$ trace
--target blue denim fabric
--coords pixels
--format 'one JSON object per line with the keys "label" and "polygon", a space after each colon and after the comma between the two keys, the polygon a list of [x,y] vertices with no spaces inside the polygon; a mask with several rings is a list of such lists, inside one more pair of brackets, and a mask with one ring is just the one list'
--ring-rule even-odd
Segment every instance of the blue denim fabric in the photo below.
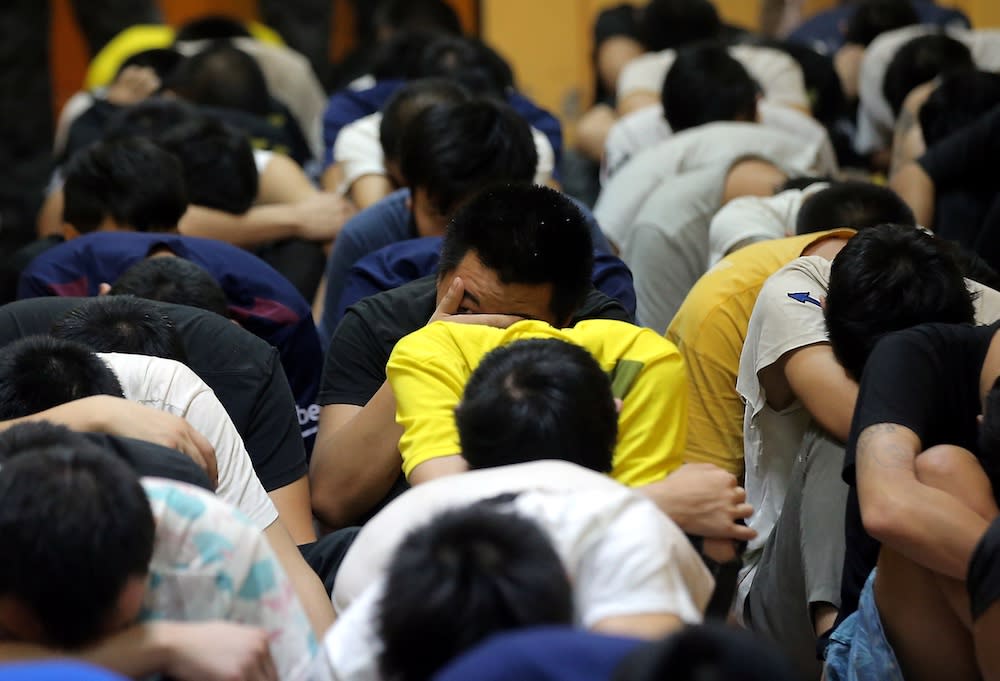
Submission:
{"label": "blue denim fabric", "polygon": [[860,597],[858,610],[843,621],[831,635],[829,644],[826,650],[826,681],[903,681],[903,675],[897,659],[886,637],[876,605],[873,588],[876,570],[873,570],[866,582]]}

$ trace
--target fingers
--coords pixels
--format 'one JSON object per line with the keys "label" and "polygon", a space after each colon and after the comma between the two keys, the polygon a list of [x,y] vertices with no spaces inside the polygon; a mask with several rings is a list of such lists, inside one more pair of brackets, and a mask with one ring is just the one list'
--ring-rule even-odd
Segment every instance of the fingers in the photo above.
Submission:
{"label": "fingers", "polygon": [[731,512],[733,519],[742,519],[744,520],[750,517],[753,513],[753,508],[750,504],[744,503],[740,503],[735,506]]}
{"label": "fingers", "polygon": [[737,541],[749,541],[757,537],[757,532],[750,528],[740,524],[732,523],[728,527],[719,537],[722,538],[731,539]]}
{"label": "fingers", "polygon": [[456,314],[461,304],[462,299],[464,295],[464,287],[461,278],[454,277],[446,292],[431,318],[431,321],[436,321],[446,316]]}
{"label": "fingers", "polygon": [[205,463],[205,471],[213,487],[218,487],[218,468],[214,448],[209,440],[192,427],[191,429],[191,436],[192,444],[195,450]]}
{"label": "fingers", "polygon": [[279,677],[277,668],[270,653],[269,646],[267,646],[259,665],[259,678],[263,681],[279,681]]}
{"label": "fingers", "polygon": [[523,321],[524,318],[516,315],[490,314],[464,314],[454,316],[447,321],[449,321],[467,324],[482,325],[504,329],[519,321]]}

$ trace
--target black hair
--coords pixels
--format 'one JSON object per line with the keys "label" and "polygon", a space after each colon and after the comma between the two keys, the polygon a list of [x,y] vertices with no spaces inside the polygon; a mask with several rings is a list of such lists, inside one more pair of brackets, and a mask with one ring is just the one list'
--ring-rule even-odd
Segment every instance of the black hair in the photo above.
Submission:
{"label": "black hair", "polygon": [[508,63],[496,52],[484,42],[476,38],[457,36],[442,36],[427,45],[421,55],[421,74],[425,77],[438,77],[452,79],[476,95],[503,100],[507,91],[514,87],[514,74]]}
{"label": "black hair", "polygon": [[262,117],[268,116],[271,106],[269,92],[264,75],[254,58],[227,42],[219,41],[185,60],[165,85],[179,96],[201,106],[238,110]]}
{"label": "black hair", "polygon": [[187,22],[178,28],[175,37],[176,42],[211,40],[222,40],[252,36],[246,25],[234,17],[220,14],[210,14],[198,17]]}
{"label": "black hair", "polygon": [[118,76],[127,68],[131,66],[145,67],[153,70],[162,82],[169,77],[184,59],[183,55],[172,49],[166,48],[157,48],[141,51],[130,56],[122,63],[117,72]]}
{"label": "black hair", "polygon": [[180,257],[164,257],[145,258],[128,268],[114,283],[109,293],[113,295],[127,295],[164,302],[190,306],[210,311],[225,317],[229,316],[228,304],[225,293],[220,285],[210,273],[195,263]]}
{"label": "black hair", "polygon": [[374,52],[371,74],[378,81],[392,79],[410,80],[425,77],[422,68],[422,55],[430,44],[449,35],[440,32],[417,29],[408,29],[395,32],[392,37],[376,46]]}
{"label": "black hair", "polygon": [[617,432],[617,413],[608,376],[585,348],[556,339],[526,339],[495,349],[484,357],[466,383],[462,400],[454,412],[463,456],[473,469],[548,459],[566,460],[598,472],[610,473]]}
{"label": "black hair", "polygon": [[186,358],[183,343],[173,321],[160,305],[152,301],[125,295],[93,297],[72,309],[52,325],[51,332],[53,336],[78,342],[98,352],[116,352],[160,357],[184,362]]}
{"label": "black hair", "polygon": [[0,434],[0,541],[7,559],[0,561],[0,595],[10,597],[29,609],[41,625],[45,644],[71,650],[90,644],[105,635],[128,579],[147,575],[154,545],[155,527],[149,501],[135,473],[123,462],[79,434],[51,424],[23,424]]}
{"label": "black hair", "polygon": [[426,681],[447,662],[497,632],[533,626],[571,624],[573,613],[572,590],[566,572],[548,537],[534,521],[490,504],[480,503],[464,509],[446,511],[407,535],[393,555],[385,580],[385,590],[378,605],[377,628],[385,648],[378,661],[385,677],[396,681]]}
{"label": "black hair", "polygon": [[113,371],[87,347],[78,343],[46,336],[27,336],[0,349],[0,420],[14,419],[38,413],[75,400],[96,395],[108,395],[123,397],[122,387]]}
{"label": "black hair", "polygon": [[681,49],[664,80],[661,97],[665,117],[671,128],[676,132],[710,122],[742,120],[752,122],[756,120],[759,86],[742,64],[731,56],[726,48],[720,45],[708,44]]}
{"label": "black hair", "polygon": [[796,220],[796,234],[805,234],[841,228],[863,229],[886,223],[893,223],[912,227],[916,225],[916,219],[907,204],[892,189],[860,181],[847,181],[835,183],[807,197],[801,205]]}
{"label": "black hair", "polygon": [[151,97],[123,110],[110,119],[104,138],[109,141],[125,137],[140,137],[154,139],[165,130],[180,124],[204,119],[206,114],[190,103],[175,98],[159,97]]}
{"label": "black hair", "polygon": [[639,39],[649,51],[661,51],[667,49],[675,49],[688,44],[716,39],[722,31],[722,25],[715,7],[709,0],[651,0],[641,13],[638,26]]}
{"label": "black hair", "polygon": [[177,157],[150,141],[138,138],[124,138],[116,140],[99,142],[75,153],[64,167],[64,197],[63,220],[81,233],[96,231],[105,219],[110,217],[121,226],[127,226],[139,231],[166,231],[175,229],[188,206],[188,196],[181,164]]}
{"label": "black hair", "polygon": [[975,68],[972,55],[968,47],[963,43],[942,33],[937,33],[918,37],[904,44],[894,55],[885,72],[882,88],[884,96],[891,108],[894,116],[898,116],[906,98],[914,88],[937,77],[956,70]]}
{"label": "black hair", "polygon": [[972,124],[985,114],[1000,105],[1000,74],[976,69],[963,69],[943,75],[938,86],[921,107],[918,115],[925,142],[928,148],[953,133]]}
{"label": "black hair", "polygon": [[625,656],[614,671],[611,681],[660,681],[668,678],[672,681],[793,681],[797,676],[788,661],[770,642],[760,640],[749,632],[717,624],[687,627],[661,641],[641,645]]}
{"label": "black hair", "polygon": [[375,27],[396,31],[417,29],[430,30],[457,35],[462,33],[461,23],[454,9],[445,0],[378,0],[373,17]]}
{"label": "black hair", "polygon": [[918,229],[903,225],[880,225],[860,232],[850,240],[833,261],[824,312],[830,343],[837,359],[851,376],[859,380],[866,361],[877,341],[887,333],[930,322],[951,323],[972,323],[974,319],[974,296],[969,290],[958,265],[947,247],[934,237]]}
{"label": "black hair", "polygon": [[427,78],[412,81],[399,88],[386,102],[383,108],[379,132],[379,136],[384,155],[387,160],[399,160],[399,147],[403,133],[409,123],[418,113],[435,104],[445,103],[450,104],[468,100],[470,96],[467,90],[457,83],[445,78]]}
{"label": "black hair", "polygon": [[425,190],[435,210],[442,215],[450,215],[460,203],[491,184],[502,181],[530,181],[534,178],[538,157],[530,126],[514,111],[505,105],[485,100],[474,100],[452,104],[440,104],[429,107],[415,116],[404,130],[400,144],[400,170],[411,190],[421,188]]}
{"label": "black hair", "polygon": [[174,125],[157,135],[156,142],[167,150],[175,154],[180,161],[188,189],[189,203],[233,214],[243,214],[251,207],[258,193],[259,178],[250,142],[244,134],[213,118],[204,116]]}
{"label": "black hair", "polygon": [[881,34],[908,26],[920,23],[920,17],[909,0],[861,0],[853,10],[847,24],[844,35],[844,43],[867,46]]}
{"label": "black hair", "polygon": [[552,284],[551,313],[559,323],[567,322],[592,287],[593,245],[587,220],[573,202],[556,190],[529,184],[506,184],[492,187],[477,195],[458,211],[448,226],[443,241],[437,276],[442,277],[454,272],[467,254],[474,254],[483,265],[495,272],[503,284]]}

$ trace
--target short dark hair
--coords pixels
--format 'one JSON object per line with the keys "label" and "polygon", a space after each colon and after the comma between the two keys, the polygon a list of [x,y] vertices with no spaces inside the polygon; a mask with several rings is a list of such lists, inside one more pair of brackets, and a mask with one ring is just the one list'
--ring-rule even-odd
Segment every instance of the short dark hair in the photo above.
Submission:
{"label": "short dark hair", "polygon": [[399,148],[403,133],[410,121],[419,113],[430,106],[442,103],[450,104],[466,101],[470,98],[469,92],[456,82],[443,78],[426,78],[409,82],[394,92],[383,107],[379,132],[379,136],[384,156],[387,160],[399,160]]}
{"label": "short dark hair", "polygon": [[443,215],[450,215],[460,203],[485,187],[500,181],[531,181],[535,174],[538,158],[530,126],[514,111],[506,105],[486,100],[474,100],[452,104],[438,104],[423,110],[410,121],[403,133],[400,145],[400,170],[411,190],[421,188],[425,190],[435,210]]}
{"label": "short dark hair", "polygon": [[174,72],[166,86],[180,97],[202,106],[237,110],[263,117],[270,112],[270,97],[265,77],[254,58],[226,41],[218,41],[185,60]]}
{"label": "short dark hair", "polygon": [[87,347],[78,343],[46,336],[29,336],[13,342],[0,349],[0,420],[14,419],[38,413],[75,400],[96,395],[108,395],[123,397],[122,387],[113,371]]}
{"label": "short dark hair", "polygon": [[410,80],[425,77],[422,68],[422,55],[429,45],[447,35],[437,31],[418,29],[406,29],[394,32],[391,38],[376,45],[374,52],[371,74],[377,81],[393,79]]}
{"label": "short dark hair", "polygon": [[207,114],[185,100],[155,96],[124,109],[111,118],[104,136],[104,140],[113,140],[128,137],[140,137],[154,139],[165,130],[186,122],[203,119]]}
{"label": "short dark hair", "polygon": [[672,681],[703,681],[724,679],[728,681],[792,681],[797,676],[788,661],[773,645],[745,631],[718,624],[689,626],[661,641],[641,645],[623,658],[614,672],[611,681],[657,681],[668,678]]}
{"label": "short dark hair", "polygon": [[122,63],[118,70],[117,75],[121,74],[125,69],[131,66],[145,67],[153,70],[162,81],[170,77],[174,71],[184,59],[183,55],[172,49],[166,48],[155,48],[141,51],[130,56]]}
{"label": "short dark hair", "polygon": [[377,28],[388,28],[394,31],[415,29],[430,30],[458,35],[462,33],[461,23],[454,9],[445,0],[379,0],[374,11],[374,23]]}
{"label": "short dark hair", "polygon": [[844,43],[867,46],[881,34],[907,26],[920,23],[920,17],[909,0],[863,0],[857,2],[848,21],[844,35]]}
{"label": "short dark hair", "polygon": [[148,574],[155,536],[154,520],[148,499],[135,473],[123,462],[79,434],[54,425],[23,424],[0,434],[0,499],[0,542],[8,559],[0,561],[0,594],[14,598],[32,611],[41,624],[46,644],[76,650],[97,640],[105,631],[128,579]]}
{"label": "short dark hair", "polygon": [[976,67],[971,52],[964,43],[942,33],[937,33],[918,37],[904,44],[896,53],[889,64],[883,77],[882,90],[894,116],[898,116],[906,98],[912,90],[922,84],[951,71]]}
{"label": "short dark hair", "polygon": [[473,253],[483,265],[496,272],[501,283],[552,284],[551,313],[561,323],[568,321],[592,287],[593,244],[586,218],[572,201],[556,190],[529,184],[505,184],[492,187],[478,194],[457,212],[448,226],[443,241],[438,270],[439,278],[453,272],[468,254]]}
{"label": "short dark hair", "polygon": [[156,302],[126,295],[93,297],[72,309],[52,325],[51,332],[53,336],[78,342],[98,352],[116,352],[160,357],[185,362],[184,345],[170,316]]}
{"label": "short dark hair", "polygon": [[64,167],[64,199],[63,220],[82,233],[95,231],[108,216],[121,226],[128,226],[138,231],[166,231],[175,229],[188,206],[188,196],[181,164],[177,157],[148,140],[136,138],[126,138],[110,141],[102,141],[75,153]]}
{"label": "short dark hair", "polygon": [[947,247],[934,237],[908,225],[880,225],[860,232],[850,240],[833,261],[824,312],[830,343],[837,358],[846,371],[859,380],[866,361],[877,341],[887,333],[930,322],[951,323],[970,323],[974,321],[974,296],[969,290],[958,265]]}
{"label": "short dark hair", "polygon": [[757,101],[760,90],[759,86],[742,64],[731,56],[726,48],[720,45],[708,44],[680,49],[664,80],[661,97],[665,117],[671,128],[676,132],[714,121],[756,121]]}
{"label": "short dark hair", "polygon": [[180,161],[188,189],[190,203],[234,214],[244,214],[252,205],[258,194],[259,178],[250,142],[244,134],[209,116],[204,116],[177,124],[159,133],[155,139],[158,144],[176,155]]}
{"label": "short dark hair", "polygon": [[508,89],[514,88],[514,74],[508,63],[496,52],[484,42],[475,38],[459,36],[442,36],[427,44],[421,55],[421,73],[426,77],[439,77],[451,79],[478,95],[491,97],[498,100],[503,100]]}
{"label": "short dark hair", "polygon": [[225,317],[229,316],[228,304],[225,293],[220,285],[208,271],[193,262],[180,257],[152,257],[141,260],[130,267],[115,281],[109,293],[113,295],[127,295],[164,302],[190,306],[210,311]]}
{"label": "short dark hair", "polygon": [[395,681],[426,681],[447,662],[497,632],[539,625],[570,625],[573,613],[572,591],[566,571],[549,538],[534,521],[489,503],[479,503],[467,508],[443,512],[426,525],[409,533],[395,552],[385,578],[385,590],[378,606],[378,631],[385,648],[379,659],[383,675]]}
{"label": "short dark hair", "polygon": [[796,218],[796,234],[806,234],[841,228],[864,229],[886,223],[915,226],[917,221],[908,205],[891,189],[862,181],[847,181],[835,183],[809,196],[803,201]]}
{"label": "short dark hair", "polygon": [[484,357],[466,383],[462,400],[454,412],[463,456],[471,468],[476,469],[547,459],[566,460],[598,472],[610,473],[617,434],[617,412],[608,376],[589,352],[580,346],[556,339],[525,339],[493,350]]}
{"label": "short dark hair", "polygon": [[221,40],[244,37],[253,37],[244,23],[233,17],[221,14],[210,14],[200,16],[187,22],[179,27],[175,36],[177,42],[209,40]]}
{"label": "short dark hair", "polygon": [[925,143],[929,147],[953,133],[972,124],[985,114],[1000,105],[1000,74],[976,69],[962,69],[950,72],[942,77],[938,86],[921,107],[918,115]]}
{"label": "short dark hair", "polygon": [[648,51],[661,51],[667,49],[675,49],[688,44],[716,39],[722,31],[722,25],[715,7],[709,0],[651,0],[641,13],[638,27],[640,40]]}

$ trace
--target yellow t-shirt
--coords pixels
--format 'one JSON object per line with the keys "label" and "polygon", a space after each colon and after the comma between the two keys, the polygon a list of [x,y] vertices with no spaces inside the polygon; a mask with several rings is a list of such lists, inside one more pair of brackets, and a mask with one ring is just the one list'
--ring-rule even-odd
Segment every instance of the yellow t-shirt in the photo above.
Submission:
{"label": "yellow t-shirt", "polygon": [[852,237],[855,230],[841,229],[756,243],[730,254],[703,276],[691,290],[667,330],[666,337],[675,344],[683,357],[688,379],[688,438],[684,461],[715,464],[738,476],[742,476],[744,468],[743,437],[744,406],[736,390],[740,356],[756,299],[766,279],[815,243],[829,237]]}
{"label": "yellow t-shirt", "polygon": [[662,478],[682,464],[687,422],[685,375],[681,357],[674,345],[651,330],[612,320],[588,320],[568,329],[557,329],[541,321],[525,320],[504,330],[485,326],[443,322],[434,323],[399,340],[387,364],[387,375],[397,401],[397,421],[405,428],[399,444],[405,474],[409,476],[415,467],[429,459],[460,454],[460,444],[453,412],[462,395],[467,380],[487,352],[520,339],[555,338],[587,348],[611,379],[613,392],[622,402],[611,477],[629,486],[640,486]]}

